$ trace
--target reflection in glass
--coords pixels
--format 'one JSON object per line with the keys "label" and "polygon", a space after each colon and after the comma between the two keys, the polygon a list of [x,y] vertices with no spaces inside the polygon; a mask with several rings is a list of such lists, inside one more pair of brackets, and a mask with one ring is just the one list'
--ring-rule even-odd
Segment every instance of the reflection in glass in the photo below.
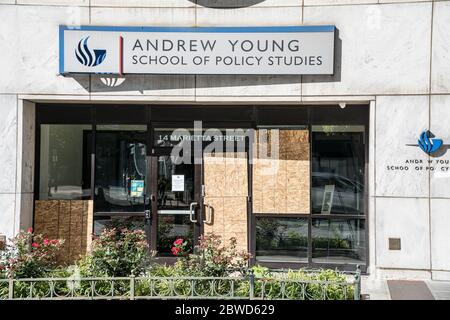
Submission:
{"label": "reflection in glass", "polygon": [[304,218],[266,218],[258,217],[256,220],[256,260],[268,262],[307,262],[308,234],[308,220]]}
{"label": "reflection in glass", "polygon": [[40,166],[39,189],[39,200],[46,200],[60,199],[71,200],[89,199],[91,195],[90,181],[91,169],[90,161],[91,147],[90,133],[92,132],[92,126],[88,125],[53,125],[42,124],[40,130]]}
{"label": "reflection in glass", "polygon": [[96,139],[95,200],[94,205],[96,212],[129,212],[144,211],[144,195],[146,172],[146,126],[102,126],[97,126]]}
{"label": "reflection in glass", "polygon": [[154,146],[159,147],[165,147],[184,146],[183,150],[187,149],[191,154],[194,153],[194,144],[202,146],[202,150],[206,152],[224,152],[245,151],[248,146],[248,139],[254,136],[253,129],[237,128],[207,128],[199,127],[197,128],[156,128],[154,132]]}
{"label": "reflection in glass", "polygon": [[365,221],[358,219],[312,219],[312,261],[318,263],[364,263],[366,258],[365,227]]}
{"label": "reflection in glass", "polygon": [[364,186],[365,164],[364,131],[364,126],[313,126],[312,139],[312,186],[311,190],[312,208],[313,213],[320,214],[364,214]]}
{"label": "reflection in glass", "polygon": [[198,139],[202,137],[196,137],[194,135],[193,129],[189,128],[157,128],[154,132],[154,146],[161,147],[174,147],[182,141],[190,141],[194,142],[196,138]]}
{"label": "reflection in glass", "polygon": [[189,206],[194,200],[194,165],[185,163],[177,164],[176,157],[168,155],[158,157],[157,203],[158,213],[157,252],[162,255],[171,255],[170,250],[174,242],[178,237],[188,242],[187,250],[191,251],[193,247],[194,231],[194,226],[189,217]]}
{"label": "reflection in glass", "polygon": [[[176,160],[174,156],[160,156],[158,159],[158,178],[157,182],[158,186],[158,210],[165,209],[188,209],[191,202],[194,201],[194,165],[182,163],[180,164],[174,164],[175,160]],[[174,175],[184,180],[184,182],[181,187],[172,185]],[[176,190],[184,189],[181,191],[176,191]]]}
{"label": "reflection in glass", "polygon": [[100,216],[94,217],[94,235],[98,235],[106,228],[119,228],[117,229],[126,228],[132,230],[145,230],[145,221],[143,216],[123,216],[116,215],[112,216]]}
{"label": "reflection in glass", "polygon": [[173,243],[176,239],[181,238],[188,243],[186,250],[191,251],[193,247],[194,231],[194,225],[190,221],[188,215],[182,214],[158,214],[158,229],[157,250],[160,255],[172,255],[170,251],[173,245]]}

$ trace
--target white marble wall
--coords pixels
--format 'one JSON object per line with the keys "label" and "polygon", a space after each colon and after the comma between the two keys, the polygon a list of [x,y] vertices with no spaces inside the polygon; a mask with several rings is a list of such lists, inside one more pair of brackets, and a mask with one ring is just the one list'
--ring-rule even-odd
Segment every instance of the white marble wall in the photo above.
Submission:
{"label": "white marble wall", "polygon": [[[106,96],[126,96],[131,100],[149,96],[166,98],[182,96],[192,101],[223,96],[270,96],[296,100],[318,96],[396,94],[425,94],[429,92],[431,29],[431,1],[412,2],[392,1],[382,5],[366,0],[304,1],[304,7],[301,0],[266,1],[242,0],[235,3],[257,3],[253,5],[235,9],[214,7],[224,1],[211,1],[213,7],[195,5],[195,1],[181,0],[136,0],[132,1],[104,0],[87,1],[47,0],[19,0],[17,5],[0,5],[0,28],[2,56],[0,67],[9,77],[0,77],[0,92],[24,94],[59,94],[79,96],[79,99],[102,99]],[[252,77],[232,76],[165,76],[157,77],[129,76],[121,86],[111,88],[104,85],[94,77],[85,76],[63,77],[58,75],[58,24],[189,26],[251,26],[298,25],[303,24],[335,24],[339,31],[335,76],[314,76],[294,77],[256,76]],[[444,1],[436,4],[435,32],[433,38],[436,48],[433,78],[435,90],[440,92],[448,87],[441,78],[446,78],[445,61],[439,62],[449,43],[446,28],[448,19],[448,2]]]}
{"label": "white marble wall", "polygon": [[[387,269],[417,269],[419,270],[430,269],[430,238],[429,215],[429,203],[428,199],[407,198],[393,198],[381,197],[376,199],[376,237],[377,259],[377,267]],[[389,250],[388,243],[389,238],[401,238],[401,250]]]}
{"label": "white marble wall", "polygon": [[52,94],[67,94],[88,95],[89,76],[78,76],[74,78],[65,77],[58,75],[58,25],[70,22],[74,24],[89,24],[89,8],[83,7],[33,6],[0,5],[0,50],[1,54],[0,67],[2,74],[0,78],[0,93]]}
{"label": "white marble wall", "polygon": [[341,57],[339,72],[332,76],[315,77],[306,75],[302,84],[303,90],[302,95],[334,95],[357,94],[416,94],[428,92],[430,55],[431,17],[431,3],[390,4],[382,5],[333,6],[321,6],[305,7],[304,12],[304,24],[335,24],[339,31],[339,46],[337,50]]}
{"label": "white marble wall", "polygon": [[[378,96],[376,102],[376,142],[375,161],[376,175],[375,179],[376,187],[376,196],[401,197],[429,197],[429,172],[425,170],[417,171],[411,165],[409,171],[395,170],[387,170],[386,166],[406,166],[405,160],[422,160],[424,164],[417,164],[420,166],[426,166],[429,156],[420,150],[417,146],[417,140],[420,133],[429,128],[429,97],[424,95],[419,96],[404,95],[400,96]],[[406,146],[411,143],[415,146]]]}
{"label": "white marble wall", "polygon": [[[430,121],[430,129],[436,136],[442,138],[446,144],[450,143],[450,95],[432,95],[430,102],[431,106]],[[430,182],[430,193],[433,198],[450,198],[450,171],[445,172],[435,172],[431,173]],[[445,152],[443,155],[433,158],[436,159],[450,161],[450,146],[444,146]]]}
{"label": "white marble wall", "polygon": [[450,28],[449,24],[450,18],[450,1],[443,1],[434,3],[433,36],[433,44],[432,69],[432,77],[431,88],[433,93],[448,93],[450,90],[450,66],[449,62],[450,56]]}
{"label": "white marble wall", "polygon": [[[432,269],[436,272],[436,276],[450,281],[449,267],[450,263],[450,233],[447,228],[450,224],[450,199],[433,199],[431,202],[431,253]],[[446,272],[447,276],[445,277]]]}
{"label": "white marble wall", "polygon": [[17,95],[9,94],[0,94],[0,108],[2,115],[0,118],[0,144],[2,148],[0,155],[0,234],[6,235],[8,239],[21,229],[25,229],[32,226],[33,194],[34,156],[34,138],[35,124],[34,103],[20,101]]}
{"label": "white marble wall", "polygon": [[0,193],[10,194],[15,192],[16,162],[16,152],[17,130],[17,95],[0,95],[0,106],[1,110],[0,125],[0,138],[2,150],[0,153],[0,161],[1,165],[0,176]]}
{"label": "white marble wall", "polygon": [[[428,128],[450,145],[450,1],[402,0],[191,0],[0,0],[0,106],[2,113],[0,125],[2,151],[0,157],[0,232],[10,236],[19,229],[30,226],[33,194],[34,104],[27,101],[99,101],[190,103],[309,103],[357,101],[370,103],[369,184],[370,270],[372,274],[443,278],[450,277],[450,262],[448,258],[449,228],[450,176],[421,171],[406,173],[385,170],[388,164],[398,164],[408,158],[427,160],[428,156],[415,147],[405,145],[415,143],[421,131]],[[250,26],[336,24],[339,33],[336,49],[336,72],[334,76],[196,76],[168,75],[129,76],[117,87],[107,87],[99,76],[86,76],[65,77],[58,75],[58,24],[193,26]],[[387,242],[389,237],[401,237],[402,251],[390,251]]]}
{"label": "white marble wall", "polygon": [[2,147],[2,152],[0,152],[0,161],[1,165],[0,176],[0,234],[4,234],[8,237],[12,236],[15,230],[15,197],[16,187],[15,183],[16,179],[16,155],[17,125],[17,95],[0,95],[0,107],[2,111],[2,117],[0,117],[0,144]]}

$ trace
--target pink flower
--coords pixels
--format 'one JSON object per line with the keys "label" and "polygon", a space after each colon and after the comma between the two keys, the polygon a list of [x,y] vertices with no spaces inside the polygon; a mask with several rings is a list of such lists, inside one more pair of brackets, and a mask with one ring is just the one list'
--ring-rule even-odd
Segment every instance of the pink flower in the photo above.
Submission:
{"label": "pink flower", "polygon": [[49,245],[50,243],[50,242],[46,237],[43,241],[44,246],[45,245]]}
{"label": "pink flower", "polygon": [[59,243],[59,240],[55,239],[53,239],[49,242],[54,245],[55,245]]}
{"label": "pink flower", "polygon": [[31,227],[27,229],[28,234],[29,233],[32,233],[33,231],[33,227],[32,229]]}
{"label": "pink flower", "polygon": [[35,242],[34,242],[30,245],[34,248],[38,248],[39,246],[39,244]]}
{"label": "pink flower", "polygon": [[176,247],[172,247],[171,250],[172,254],[176,256],[177,256],[180,251],[180,249]]}
{"label": "pink flower", "polygon": [[176,239],[173,244],[176,245],[182,245],[183,243],[183,239],[179,238],[180,239]]}

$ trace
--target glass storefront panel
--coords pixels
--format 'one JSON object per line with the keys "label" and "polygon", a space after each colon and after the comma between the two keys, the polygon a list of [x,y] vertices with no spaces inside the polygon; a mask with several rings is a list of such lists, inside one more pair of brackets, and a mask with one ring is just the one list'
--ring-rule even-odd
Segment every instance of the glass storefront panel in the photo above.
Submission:
{"label": "glass storefront panel", "polygon": [[94,212],[144,212],[144,207],[145,185],[147,169],[146,158],[146,126],[128,125],[98,125],[96,132],[96,150],[95,183]]}
{"label": "glass storefront panel", "polygon": [[[314,125],[309,128],[282,126],[273,131],[274,127],[263,128],[268,132],[262,141],[266,143],[267,157],[259,157],[255,162],[253,168],[253,211],[256,215],[256,260],[260,262],[284,263],[291,262],[326,264],[359,263],[363,265],[366,261],[365,222],[365,198],[364,194],[365,174],[365,125]],[[310,210],[314,214],[328,215],[339,214],[354,215],[353,219],[315,219],[314,216],[298,218],[289,218],[293,214],[308,214]],[[273,161],[273,146],[270,141],[274,139],[278,140],[278,158]],[[262,145],[260,133],[256,145],[258,153]],[[271,164],[272,170],[264,170],[264,165]],[[313,247],[311,257],[308,257],[308,247]],[[296,226],[297,221],[302,221],[301,226]],[[309,145],[309,133],[311,137],[311,149]]]}
{"label": "glass storefront panel", "polygon": [[177,164],[177,160],[175,156],[158,156],[158,174],[157,187],[158,211],[165,210],[188,210],[190,203],[194,201],[194,165],[183,163]]}
{"label": "glass storefront panel", "polygon": [[243,151],[248,150],[248,141],[254,136],[254,129],[244,128],[203,128],[200,123],[199,126],[195,128],[156,128],[154,131],[154,140],[153,142],[155,147],[165,147],[169,148],[177,146],[178,150],[187,151],[189,155],[194,154],[195,152],[195,148],[200,151],[200,148],[209,152],[226,152]]}
{"label": "glass storefront panel", "polygon": [[[96,112],[84,112],[79,121],[59,117],[49,106],[44,116],[37,114],[41,150],[38,174],[39,200],[81,199],[94,200],[94,231],[98,234],[105,227],[123,227],[146,230],[152,249],[166,256],[172,256],[170,249],[175,238],[184,238],[192,250],[197,236],[208,231],[208,221],[213,221],[216,232],[226,237],[239,233],[245,250],[248,243],[256,244],[256,261],[278,264],[282,267],[283,263],[318,264],[366,264],[366,242],[365,217],[367,210],[365,195],[366,153],[367,122],[362,116],[367,108],[347,106],[344,110],[337,106],[319,107],[288,107],[254,108],[256,123],[248,124],[251,129],[226,129],[242,123],[228,123],[220,117],[214,118],[219,128],[213,129],[214,122],[205,123],[199,134],[193,129],[188,108],[183,108],[186,120],[181,123],[157,121],[150,109],[128,118],[127,113],[148,109],[142,106],[126,110],[120,107],[96,106]],[[205,169],[204,154],[221,159],[223,151],[231,151],[232,165],[218,163],[212,173]],[[252,234],[247,233],[248,209],[247,196],[251,197],[251,208],[256,224],[250,223]],[[191,147],[172,154],[171,149],[180,143]],[[252,159],[241,162],[237,154],[249,155],[254,151]],[[42,124],[59,122],[64,123],[97,123],[95,134],[92,124]],[[200,152],[194,153],[194,142],[201,142]],[[353,109],[364,110],[351,117]],[[339,125],[328,125],[328,119],[335,121]],[[226,192],[220,192],[214,186],[222,186]],[[305,117],[289,116],[304,112]],[[90,169],[94,154],[95,170]],[[177,161],[183,157],[190,158],[187,162]],[[112,110],[121,110],[119,117]],[[209,185],[208,176],[215,181]],[[248,141],[257,148],[249,148]],[[267,154],[259,154],[262,148]],[[123,123],[115,126],[109,123]]]}
{"label": "glass storefront panel", "polygon": [[256,217],[256,260],[259,262],[308,262],[308,218],[285,218],[263,217]]}
{"label": "glass storefront panel", "polygon": [[40,143],[39,200],[74,200],[89,199],[91,196],[90,175],[91,177],[91,141],[89,138],[92,131],[92,125],[50,124],[42,124],[40,127]]}
{"label": "glass storefront panel", "polygon": [[312,261],[316,263],[365,263],[366,259],[366,239],[365,220],[361,219],[324,219],[318,218],[312,220]]}
{"label": "glass storefront panel", "polygon": [[129,216],[113,215],[111,216],[98,216],[94,217],[94,234],[98,235],[106,228],[126,228],[130,230],[146,230],[145,225],[145,221],[143,216]]}
{"label": "glass storefront panel", "polygon": [[170,250],[173,246],[173,242],[177,239],[180,238],[187,242],[187,246],[185,249],[188,251],[192,251],[194,243],[194,226],[189,219],[189,216],[181,213],[182,214],[158,214],[158,229],[157,250],[159,255],[166,255],[173,256]]}
{"label": "glass storefront panel", "polygon": [[190,204],[194,202],[194,180],[195,176],[194,165],[191,163],[177,163],[177,157],[169,155],[162,155],[157,158],[158,175],[157,178],[157,205],[158,219],[157,244],[156,248],[159,254],[166,255],[171,254],[170,251],[174,241],[179,237],[188,242],[188,250],[192,249],[194,238],[194,226],[189,217]]}
{"label": "glass storefront panel", "polygon": [[364,215],[365,210],[364,191],[365,167],[365,155],[364,126],[312,126],[312,186],[311,190],[312,212],[315,214],[347,214]]}

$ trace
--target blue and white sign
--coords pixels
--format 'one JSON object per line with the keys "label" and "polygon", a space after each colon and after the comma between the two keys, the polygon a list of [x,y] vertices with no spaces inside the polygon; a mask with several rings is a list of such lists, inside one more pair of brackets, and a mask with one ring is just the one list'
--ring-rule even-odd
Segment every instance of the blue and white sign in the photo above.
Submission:
{"label": "blue and white sign", "polygon": [[434,138],[430,138],[430,133],[427,129],[420,134],[420,136],[418,142],[419,147],[427,154],[431,154],[438,151],[443,145],[443,141],[442,139]]}
{"label": "blue and white sign", "polygon": [[84,26],[80,27],[60,26],[60,74],[77,73],[144,74],[303,74],[332,75],[334,70],[334,48],[335,26],[252,27],[187,28],[159,27],[106,27]]}

